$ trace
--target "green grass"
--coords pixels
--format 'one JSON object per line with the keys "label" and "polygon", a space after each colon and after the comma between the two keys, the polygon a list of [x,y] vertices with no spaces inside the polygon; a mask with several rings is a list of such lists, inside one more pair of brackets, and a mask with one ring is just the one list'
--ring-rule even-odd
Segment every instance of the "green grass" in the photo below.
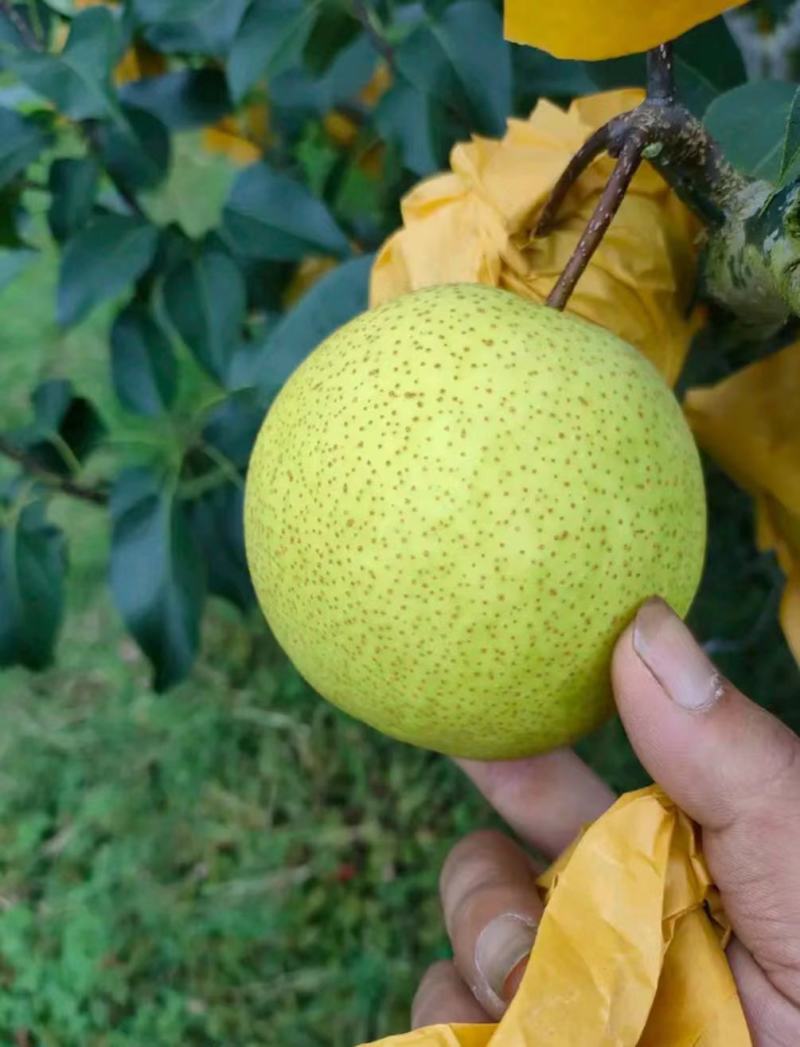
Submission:
{"label": "green grass", "polygon": [[0,1040],[26,1029],[43,1045],[234,1044],[350,1045],[403,1027],[416,975],[444,946],[436,908],[435,879],[443,855],[455,839],[486,816],[447,761],[395,745],[347,719],[312,696],[259,628],[250,630],[218,604],[206,629],[203,660],[188,683],[163,698],[149,691],[147,668],[120,628],[102,589],[103,527],[79,506],[71,526],[75,559],[69,625],[61,642],[57,667],[37,676],[18,669],[2,675],[0,772]]}
{"label": "green grass", "polygon": [[[107,521],[91,507],[68,502],[55,510],[70,539],[69,615],[54,668],[38,675],[15,669],[0,676],[0,1041],[58,1047],[132,1047],[186,1045],[346,1047],[405,1027],[413,987],[426,964],[447,951],[436,902],[436,877],[444,854],[459,836],[493,818],[448,760],[391,742],[340,714],[310,694],[257,621],[245,623],[221,604],[211,605],[200,663],[189,682],[165,696],[152,695],[146,664],[124,633],[106,592]],[[713,523],[707,574],[692,622],[734,679],[796,727],[800,726],[797,674],[773,619],[779,579],[770,558],[755,555],[749,501],[713,470],[709,484]],[[52,321],[54,260],[48,253],[1,295],[0,373],[4,421],[24,420],[30,383],[44,376],[67,375],[112,414],[105,347],[106,313],[65,337]],[[616,722],[580,746],[583,753],[620,790],[645,781]]]}

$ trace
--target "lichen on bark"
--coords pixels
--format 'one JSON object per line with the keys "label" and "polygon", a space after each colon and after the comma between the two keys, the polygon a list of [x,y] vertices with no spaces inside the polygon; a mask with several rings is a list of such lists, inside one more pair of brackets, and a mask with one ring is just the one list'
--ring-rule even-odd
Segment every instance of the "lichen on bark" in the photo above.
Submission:
{"label": "lichen on bark", "polygon": [[794,316],[800,314],[800,185],[794,184],[778,191],[767,181],[750,181],[733,198],[722,225],[709,233],[702,272],[703,288],[707,296],[723,305],[739,319],[745,334],[751,332],[753,337],[766,337],[778,331]]}

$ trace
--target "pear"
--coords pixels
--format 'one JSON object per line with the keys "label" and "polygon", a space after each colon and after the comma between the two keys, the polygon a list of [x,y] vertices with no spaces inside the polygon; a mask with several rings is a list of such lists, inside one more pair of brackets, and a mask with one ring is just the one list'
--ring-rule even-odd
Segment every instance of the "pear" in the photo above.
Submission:
{"label": "pear", "polygon": [[339,707],[397,739],[452,755],[482,759],[520,757],[570,743],[596,727],[612,710],[609,665],[613,644],[642,601],[657,593],[684,614],[698,586],[704,555],[707,516],[698,450],[671,390],[646,358],[607,330],[501,290],[475,285],[448,285],[414,292],[359,316],[326,339],[293,374],[268,411],[250,462],[245,501],[245,534],[249,566],[262,609],[278,641],[313,689]]}

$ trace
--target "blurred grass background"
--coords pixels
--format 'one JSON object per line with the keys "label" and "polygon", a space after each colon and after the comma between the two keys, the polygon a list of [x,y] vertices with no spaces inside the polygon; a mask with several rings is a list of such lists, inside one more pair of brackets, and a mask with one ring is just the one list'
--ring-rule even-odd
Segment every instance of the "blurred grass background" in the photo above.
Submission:
{"label": "blurred grass background", "polygon": [[[121,1047],[230,1044],[345,1047],[405,1028],[412,989],[426,964],[447,953],[436,901],[437,872],[448,847],[468,830],[492,822],[492,814],[446,759],[389,742],[313,697],[272,642],[260,620],[246,621],[216,602],[205,629],[204,654],[190,681],[165,696],[152,695],[145,662],[125,636],[104,588],[108,537],[104,515],[63,499],[56,511],[70,538],[69,613],[55,668],[37,675],[18,669],[0,674],[0,1041],[20,1047]],[[706,577],[691,622],[734,681],[800,728],[798,675],[774,620],[781,581],[773,560],[754,551],[750,501],[717,472],[708,469],[712,529]],[[107,378],[106,313],[64,336],[52,318],[56,259],[46,249],[24,275],[1,292],[0,367],[4,423],[23,422],[33,380],[55,375],[69,377],[110,415],[117,412]],[[157,204],[202,227],[222,199],[231,171],[223,160],[202,155],[187,138],[176,176]],[[646,780],[615,722],[581,745],[582,754],[619,790],[636,787]],[[690,364],[692,384],[714,377],[717,363],[700,348]]]}

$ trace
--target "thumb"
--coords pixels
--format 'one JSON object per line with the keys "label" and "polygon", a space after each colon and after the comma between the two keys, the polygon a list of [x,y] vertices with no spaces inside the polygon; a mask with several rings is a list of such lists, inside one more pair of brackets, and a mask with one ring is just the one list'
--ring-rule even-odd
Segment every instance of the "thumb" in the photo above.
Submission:
{"label": "thumb", "polygon": [[646,769],[672,799],[702,827],[704,853],[736,935],[776,988],[795,1003],[800,1003],[800,739],[762,707],[750,701],[719,674],[684,624],[664,602],[656,598],[644,604],[616,647],[612,672],[617,705],[631,743]]}

